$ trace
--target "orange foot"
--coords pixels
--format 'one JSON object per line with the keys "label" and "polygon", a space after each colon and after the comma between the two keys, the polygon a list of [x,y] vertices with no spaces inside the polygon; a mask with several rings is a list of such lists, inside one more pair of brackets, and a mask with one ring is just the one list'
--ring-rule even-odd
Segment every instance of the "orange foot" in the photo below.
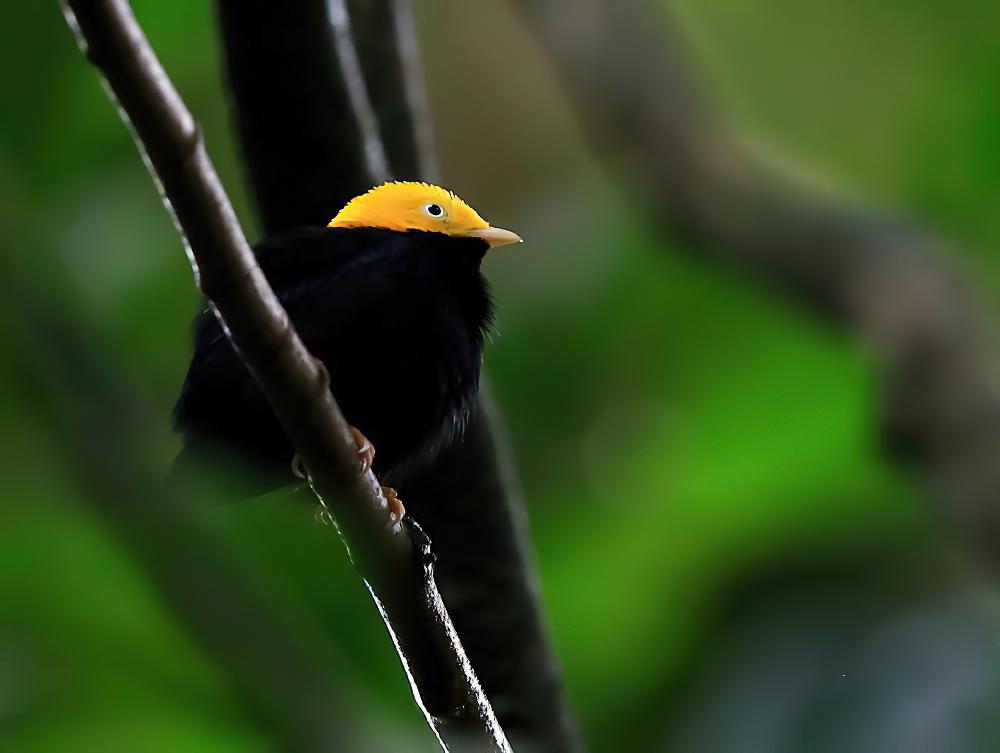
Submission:
{"label": "orange foot", "polygon": [[352,426],[349,427],[356,445],[358,454],[361,459],[361,472],[365,473],[371,468],[375,455],[375,448],[360,430]]}
{"label": "orange foot", "polygon": [[[371,468],[375,455],[375,450],[372,444],[361,431],[351,425],[349,429],[356,445],[358,455],[361,461],[360,470],[362,474],[366,473]],[[307,470],[296,452],[292,459],[292,472],[296,477],[307,480],[308,476]]]}
{"label": "orange foot", "polygon": [[381,489],[388,503],[390,514],[390,520],[394,523],[402,520],[405,515],[405,508],[395,489],[391,487],[382,485]]}

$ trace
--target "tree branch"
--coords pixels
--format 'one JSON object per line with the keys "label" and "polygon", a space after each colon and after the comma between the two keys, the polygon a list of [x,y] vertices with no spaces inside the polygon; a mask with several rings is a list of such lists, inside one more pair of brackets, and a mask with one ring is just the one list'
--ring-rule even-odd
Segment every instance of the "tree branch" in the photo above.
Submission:
{"label": "tree branch", "polygon": [[584,750],[579,730],[565,695],[561,674],[541,611],[541,588],[531,546],[527,514],[502,418],[489,389],[481,389],[478,415],[469,423],[463,443],[448,448],[430,469],[407,482],[406,503],[423,522],[441,553],[437,578],[460,635],[504,727],[517,749],[558,753]]}
{"label": "tree branch", "polygon": [[[503,423],[485,383],[481,390],[479,410],[471,421],[463,442],[446,450],[428,470],[399,487],[409,509],[427,530],[439,555],[437,580],[462,641],[503,726],[519,750],[529,747],[555,753],[583,748],[564,693],[559,666],[546,633],[536,571],[527,530],[527,516]],[[361,150],[336,125],[355,121],[350,101],[333,80],[345,75],[328,65],[320,71],[302,51],[321,49],[329,41],[329,29],[315,21],[322,12],[323,0],[277,3],[217,0],[228,72],[235,101],[237,124],[257,199],[269,233],[281,232],[302,221],[325,222],[341,196],[350,197],[366,189],[371,181],[359,165],[352,179],[345,171],[330,177],[328,165],[346,163],[342,149]],[[352,33],[393,172],[401,177],[431,179],[436,175],[426,103],[408,0],[349,1]],[[297,180],[286,180],[285,145],[310,142],[310,158],[296,163]],[[299,206],[314,206],[318,196],[331,204],[311,218],[298,212]],[[317,189],[333,178],[333,188]],[[272,114],[280,106],[281,118]]]}
{"label": "tree branch", "polygon": [[1000,363],[992,336],[964,287],[941,261],[939,244],[906,226],[896,218],[804,190],[746,152],[718,121],[690,81],[680,34],[671,26],[667,12],[655,13],[649,0],[580,0],[569,15],[555,0],[515,0],[561,75],[591,137],[617,169],[634,197],[665,230],[701,254],[748,271],[791,294],[808,308],[854,329],[873,345],[884,361],[888,379],[881,430],[884,444],[901,461],[927,475],[943,506],[987,566],[1000,571],[1000,466],[995,460],[1000,454]]}
{"label": "tree branch", "polygon": [[[326,370],[303,346],[255,260],[205,150],[198,127],[162,69],[125,0],[62,0],[64,11],[89,59],[100,69],[136,139],[186,242],[199,286],[214,307],[310,473],[310,482],[321,502],[331,510],[358,569],[370,587],[412,681],[416,699],[439,740],[509,751],[508,745],[460,643],[437,589],[428,542],[414,529],[413,538],[385,529],[388,507],[372,473],[358,474],[356,456],[347,426],[331,394]],[[447,715],[454,723],[441,722]]]}

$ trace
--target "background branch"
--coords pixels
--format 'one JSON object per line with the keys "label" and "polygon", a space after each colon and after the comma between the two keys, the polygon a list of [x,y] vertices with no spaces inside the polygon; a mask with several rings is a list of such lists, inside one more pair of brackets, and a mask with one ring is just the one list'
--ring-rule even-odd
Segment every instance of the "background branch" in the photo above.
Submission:
{"label": "background branch", "polygon": [[438,180],[437,159],[412,6],[408,0],[346,0],[356,47],[368,86],[368,93],[376,112],[379,129],[389,161],[390,171],[398,179]]}
{"label": "background branch", "polygon": [[[502,419],[494,406],[488,384],[482,385],[479,410],[470,423],[463,442],[446,450],[429,469],[399,488],[409,510],[431,536],[438,554],[437,580],[461,639],[504,728],[519,750],[531,747],[555,753],[583,747],[563,690],[561,674],[542,616],[539,582],[527,530],[527,516]],[[350,100],[336,81],[346,75],[329,65],[330,55],[321,70],[313,68],[318,59],[301,52],[329,46],[329,28],[315,21],[323,14],[323,0],[277,3],[217,0],[226,62],[243,151],[267,233],[276,233],[299,224],[324,223],[344,201],[369,187],[371,180],[359,162],[351,162],[355,172],[329,173],[330,165],[348,165],[345,149],[360,153],[357,131],[353,143],[337,124],[355,122]],[[393,173],[399,177],[433,179],[436,174],[421,73],[413,51],[417,48],[408,0],[348,2],[352,15],[350,24]],[[309,154],[295,159],[295,181],[285,160],[285,145],[309,142]]]}
{"label": "background branch", "polygon": [[353,34],[351,17],[346,0],[326,0],[329,28],[332,34],[336,57],[347,92],[350,112],[355,118],[359,128],[361,150],[365,157],[369,175],[373,183],[381,183],[392,177],[387,155],[381,137],[378,120],[366,84]]}
{"label": "background branch", "polygon": [[748,152],[721,124],[693,86],[682,34],[647,0],[581,0],[570,15],[553,0],[515,0],[563,79],[589,134],[617,170],[634,199],[669,233],[697,252],[745,270],[791,294],[811,310],[855,330],[876,349],[886,373],[881,440],[896,458],[926,474],[942,505],[981,560],[995,570],[1000,569],[1000,464],[1000,373],[995,345],[967,290],[942,261],[939,243],[905,225],[898,218],[803,189]]}
{"label": "background branch", "polygon": [[[496,750],[508,750],[507,742],[469,664],[438,593],[427,543],[416,538],[417,556],[408,538],[385,530],[388,509],[372,473],[360,475],[347,427],[330,393],[327,371],[305,349],[256,263],[205,150],[198,127],[162,69],[125,0],[63,0],[67,19],[76,31],[82,48],[103,74],[135,136],[186,241],[201,290],[224,319],[226,327],[310,472],[313,489],[335,517],[359,570],[370,585],[406,667],[412,676],[418,701],[439,738]],[[460,723],[446,724],[439,719],[447,713]]]}
{"label": "background branch", "polygon": [[[37,419],[47,421],[58,444],[61,457],[86,494],[89,505],[142,568],[173,616],[193,633],[288,750],[328,752],[382,749],[375,730],[366,724],[339,657],[331,654],[329,645],[282,610],[259,576],[216,542],[194,514],[212,509],[203,489],[192,487],[167,489],[145,459],[149,457],[142,409],[109,364],[113,359],[64,313],[65,308],[46,308],[42,302],[53,298],[5,255],[0,260],[4,279],[3,314],[32,321],[31,329],[19,329],[11,357],[23,373],[26,396]],[[94,426],[100,426],[100,442],[94,442]],[[61,295],[63,304],[73,296]]]}
{"label": "background branch", "polygon": [[[331,216],[331,207],[340,207],[356,194],[358,183],[369,184],[379,179],[366,165],[359,123],[349,104],[345,78],[337,73],[334,42],[324,1],[273,3],[262,0],[243,2],[220,0],[217,5],[225,51],[225,59],[238,133],[245,152],[255,158],[243,161],[254,190],[265,233],[270,235],[296,226],[326,224]],[[290,64],[303,75],[296,80],[284,74]]]}

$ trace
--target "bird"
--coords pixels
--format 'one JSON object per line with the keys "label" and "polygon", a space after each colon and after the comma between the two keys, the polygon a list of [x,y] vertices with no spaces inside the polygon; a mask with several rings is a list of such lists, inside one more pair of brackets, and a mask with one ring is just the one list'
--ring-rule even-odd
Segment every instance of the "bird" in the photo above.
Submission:
{"label": "bird", "polygon": [[[473,208],[450,190],[424,182],[398,181],[380,184],[350,200],[326,225],[296,228],[265,240],[254,247],[256,259],[305,346],[329,371],[331,391],[352,431],[363,472],[371,467],[383,485],[393,518],[401,519],[406,511],[394,487],[461,437],[476,403],[485,341],[494,321],[492,292],[479,267],[489,249],[522,242],[516,233],[489,225]],[[196,316],[193,326],[194,351],[174,411],[175,426],[184,443],[173,469],[212,452],[235,456],[256,470],[257,486],[261,492],[293,482],[301,474],[292,444],[210,306]]]}

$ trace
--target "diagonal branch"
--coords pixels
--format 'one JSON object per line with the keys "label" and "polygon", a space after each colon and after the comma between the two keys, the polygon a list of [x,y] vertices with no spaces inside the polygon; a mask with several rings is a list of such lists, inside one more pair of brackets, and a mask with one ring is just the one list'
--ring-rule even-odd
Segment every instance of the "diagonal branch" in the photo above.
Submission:
{"label": "diagonal branch", "polygon": [[[199,286],[221,319],[311,475],[310,482],[321,501],[332,512],[357,568],[368,584],[411,679],[417,701],[440,741],[501,751],[510,749],[461,645],[436,587],[429,544],[417,527],[407,536],[386,528],[387,504],[372,473],[359,474],[348,428],[330,392],[327,371],[303,346],[254,258],[206,152],[197,125],[161,67],[125,0],[62,0],[63,10],[83,49],[104,76],[185,239]],[[451,716],[452,724],[442,722],[442,716]]]}
{"label": "diagonal branch", "polygon": [[[463,442],[446,450],[429,469],[399,488],[408,506],[436,543],[438,583],[467,652],[507,734],[517,746],[557,753],[582,749],[576,724],[564,693],[560,671],[542,615],[539,581],[527,528],[527,515],[503,422],[485,383],[480,393],[480,409],[470,423]],[[330,165],[347,164],[345,149],[360,153],[360,136],[338,125],[357,121],[343,87],[337,83],[346,74],[329,66],[317,70],[313,54],[330,43],[329,29],[317,21],[327,0],[279,3],[216,0],[238,130],[260,210],[269,233],[287,230],[295,224],[324,222],[339,197],[350,197],[371,184],[361,165],[330,175]],[[349,0],[350,26],[392,170],[401,177],[432,179],[437,172],[410,0]],[[286,145],[309,142],[309,159],[296,159],[294,179],[284,158]],[[331,204],[303,212],[302,207],[315,207],[318,196]]]}
{"label": "diagonal branch", "polygon": [[690,77],[681,37],[666,12],[657,13],[649,0],[579,0],[571,15],[555,0],[513,0],[550,55],[592,139],[623,176],[634,197],[663,228],[701,254],[752,273],[786,291],[810,309],[860,333],[884,361],[888,379],[881,430],[884,444],[897,458],[927,476],[943,508],[988,567],[1000,570],[1000,463],[1000,359],[991,334],[967,290],[941,260],[939,243],[887,215],[810,192],[786,179],[742,148],[702,99]]}

